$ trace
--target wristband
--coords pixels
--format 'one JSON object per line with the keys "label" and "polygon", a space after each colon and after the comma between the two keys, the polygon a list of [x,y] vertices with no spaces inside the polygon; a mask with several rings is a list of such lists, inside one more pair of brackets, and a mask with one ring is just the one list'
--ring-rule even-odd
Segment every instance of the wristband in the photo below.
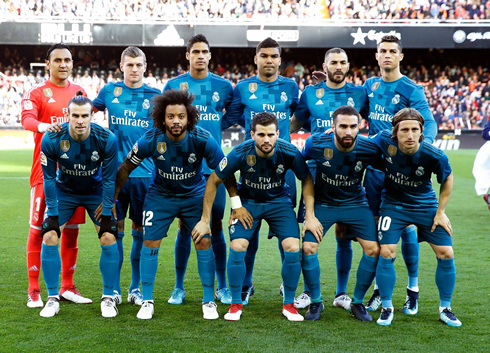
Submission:
{"label": "wristband", "polygon": [[242,207],[242,205],[241,201],[240,196],[232,196],[234,197],[230,197],[231,204],[231,208],[233,209],[237,209]]}

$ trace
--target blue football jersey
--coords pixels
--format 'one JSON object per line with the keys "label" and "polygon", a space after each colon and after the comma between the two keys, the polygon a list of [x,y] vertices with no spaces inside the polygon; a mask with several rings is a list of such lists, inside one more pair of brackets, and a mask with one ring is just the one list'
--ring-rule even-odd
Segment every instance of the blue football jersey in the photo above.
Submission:
{"label": "blue football jersey", "polygon": [[369,129],[369,135],[372,136],[385,129],[392,129],[392,121],[395,114],[403,108],[414,108],[425,118],[424,129],[424,135],[427,142],[433,143],[437,134],[438,128],[428,104],[426,98],[423,87],[417,84],[407,77],[403,76],[399,79],[392,82],[386,82],[380,77],[370,77],[364,84],[369,100],[369,111],[368,115]]}
{"label": "blue football jersey", "polygon": [[290,143],[282,139],[278,139],[273,155],[268,158],[262,158],[256,153],[255,141],[251,140],[246,141],[233,149],[227,157],[223,158],[215,172],[220,179],[224,180],[234,175],[235,171],[240,171],[241,178],[241,182],[238,186],[239,194],[243,201],[258,204],[291,202],[289,195],[290,189],[285,180],[286,171],[291,169],[299,180],[304,180],[310,173],[305,161],[298,149]]}
{"label": "blue football jersey", "polygon": [[220,147],[208,131],[197,126],[192,130],[187,132],[183,140],[175,142],[169,139],[166,132],[156,128],[151,129],[137,141],[132,150],[134,154],[130,161],[137,165],[146,158],[151,158],[155,165],[155,175],[150,190],[155,189],[165,195],[173,197],[203,197],[205,184],[202,168],[203,158],[213,170],[224,156]]}
{"label": "blue football jersey", "polygon": [[318,133],[310,136],[306,141],[303,151],[304,157],[308,160],[315,160],[317,165],[315,179],[315,203],[326,204],[330,206],[340,206],[344,207],[366,205],[367,207],[367,201],[366,194],[362,185],[362,180],[365,168],[369,165],[379,168],[382,161],[382,156],[381,151],[375,143],[362,135],[358,135],[354,148],[348,152],[343,152],[338,149],[335,144],[335,134],[326,135],[323,133]]}
{"label": "blue football jersey", "polygon": [[314,86],[307,86],[301,95],[299,103],[294,113],[297,119],[302,121],[306,121],[310,120],[311,124],[311,133],[324,132],[332,127],[332,119],[333,113],[338,107],[346,105],[354,107],[363,117],[367,117],[368,101],[367,95],[364,87],[355,85],[351,83],[346,83],[342,88],[336,89],[328,88],[324,80]]}
{"label": "blue football jersey", "polygon": [[[118,142],[118,161],[121,165],[128,153],[136,142],[142,135],[153,127],[153,121],[150,115],[151,107],[151,101],[153,97],[160,94],[160,91],[145,84],[138,88],[129,88],[122,82],[106,84],[100,91],[97,98],[93,102],[94,106],[101,111],[107,108],[108,112],[109,129],[115,134]],[[151,177],[154,169],[153,162],[148,159],[141,164],[129,177]]]}
{"label": "blue football jersey", "polygon": [[373,137],[373,141],[379,145],[383,153],[384,158],[385,184],[385,190],[381,207],[393,208],[396,209],[400,208],[419,211],[429,209],[433,209],[438,207],[438,202],[435,191],[433,190],[431,178],[432,174],[436,174],[438,183],[442,184],[451,173],[452,171],[447,155],[443,151],[424,141],[423,140],[418,151],[412,155],[407,155],[401,152],[397,143],[391,139],[391,131],[385,130]]}
{"label": "blue football jersey", "polygon": [[[227,109],[233,98],[233,87],[229,81],[215,74],[209,73],[207,77],[203,79],[195,79],[188,72],[168,81],[164,88],[164,92],[168,90],[175,89],[186,90],[195,95],[193,104],[199,109],[200,115],[198,125],[204,129],[210,132],[213,137],[221,147],[222,135],[222,124],[229,125],[222,122],[224,111]],[[212,172],[204,160],[203,167],[204,175],[210,175]]]}
{"label": "blue football jersey", "polygon": [[273,82],[262,82],[256,75],[239,82],[234,89],[233,100],[224,117],[229,121],[231,125],[243,122],[245,130],[245,140],[252,139],[250,135],[253,117],[258,113],[267,112],[274,114],[278,118],[279,124],[279,137],[290,142],[290,131],[289,126],[290,120],[299,102],[299,90],[295,81],[286,77],[280,76]]}
{"label": "blue football jersey", "polygon": [[103,193],[103,215],[111,215],[114,199],[116,174],[119,165],[117,161],[117,141],[115,135],[108,130],[94,123],[90,124],[91,131],[88,138],[84,141],[75,141],[69,134],[69,123],[64,123],[60,132],[47,132],[43,137],[41,145],[41,153],[40,158],[44,176],[44,186],[46,202],[49,217],[58,215],[58,208],[56,192],[56,187],[69,194],[84,195],[99,191],[102,187]]}

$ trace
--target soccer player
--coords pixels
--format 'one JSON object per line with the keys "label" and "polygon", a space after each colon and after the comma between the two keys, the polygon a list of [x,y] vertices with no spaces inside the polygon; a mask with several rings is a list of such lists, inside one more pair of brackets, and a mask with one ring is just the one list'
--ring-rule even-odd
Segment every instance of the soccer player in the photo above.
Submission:
{"label": "soccer player", "polygon": [[[109,129],[115,134],[118,142],[118,166],[122,163],[136,141],[147,131],[153,127],[153,122],[150,116],[151,101],[154,96],[159,95],[160,91],[143,83],[144,75],[147,65],[145,53],[137,47],[128,47],[121,54],[120,68],[124,75],[124,81],[109,83],[101,89],[93,104],[99,111],[108,110]],[[143,229],[142,220],[144,199],[152,180],[154,165],[149,159],[142,162],[139,167],[133,173],[119,194],[116,204],[118,231],[117,241],[119,255],[119,278],[124,257],[123,250],[124,227],[126,215],[129,207],[129,217],[132,221],[131,232],[133,241],[130,255],[131,269],[131,282],[128,293],[128,302],[137,305],[142,305],[142,294],[139,287],[140,283],[140,254],[143,241]],[[118,305],[122,302],[120,282],[118,277],[115,296]]]}
{"label": "soccer player", "polygon": [[[214,139],[221,145],[222,135],[222,120],[223,112],[229,105],[233,97],[233,87],[229,81],[209,72],[209,62],[211,58],[211,53],[209,43],[204,35],[199,34],[190,38],[187,44],[186,58],[189,62],[190,71],[168,81],[163,91],[174,89],[181,89],[186,90],[195,95],[194,104],[200,111],[199,126],[210,132]],[[217,285],[215,298],[225,304],[231,304],[231,295],[226,282],[226,254],[227,250],[222,225],[226,200],[226,192],[223,184],[219,188],[212,212],[212,235],[211,240],[216,262]],[[175,245],[175,263],[176,283],[168,301],[172,304],[181,304],[185,299],[184,278],[191,247],[191,234],[182,234],[182,228],[177,233]],[[203,160],[203,170],[206,181],[212,171]]]}
{"label": "soccer player", "polygon": [[192,233],[193,237],[200,237],[211,232],[209,227],[211,208],[219,184],[231,177],[240,170],[242,181],[237,194],[230,193],[233,222],[229,229],[231,244],[231,248],[227,266],[229,283],[232,294],[232,303],[224,319],[231,321],[238,321],[242,315],[243,304],[241,292],[245,271],[245,256],[251,239],[262,220],[266,220],[284,250],[284,259],[281,272],[284,286],[284,296],[282,313],[289,321],[303,321],[303,317],[299,314],[294,306],[294,297],[301,271],[299,229],[289,195],[289,188],[285,176],[287,170],[292,170],[303,183],[303,192],[306,208],[306,213],[304,229],[308,229],[318,236],[323,234],[322,226],[314,216],[313,206],[314,200],[312,178],[304,159],[296,147],[290,143],[278,138],[280,134],[278,120],[274,114],[264,112],[255,115],[252,122],[251,140],[246,141],[233,149],[229,155],[223,159],[207,181],[202,218]]}
{"label": "soccer player", "polygon": [[[224,117],[230,125],[240,123],[245,129],[245,139],[251,139],[252,119],[257,113],[266,112],[274,114],[278,120],[280,134],[281,138],[289,142],[290,138],[289,121],[299,102],[299,90],[295,81],[279,75],[279,68],[281,64],[281,47],[275,40],[268,38],[258,44],[254,60],[258,70],[258,74],[239,82],[234,89],[233,100]],[[254,292],[252,277],[255,258],[258,247],[258,233],[261,227],[257,227],[255,235],[251,238],[245,262],[247,270],[243,285],[243,302],[246,306],[250,297]],[[296,180],[293,173],[289,171],[286,176],[286,180],[290,188],[291,201],[296,205]]]}
{"label": "soccer player", "polygon": [[[39,313],[43,317],[52,317],[59,312],[59,294],[58,289],[61,261],[58,249],[60,230],[72,216],[78,206],[85,207],[96,226],[102,250],[100,260],[100,269],[102,274],[103,292],[101,303],[102,317],[115,317],[118,313],[113,295],[118,266],[118,255],[116,242],[117,232],[116,222],[112,219],[111,214],[114,201],[114,190],[117,167],[117,144],[115,136],[109,131],[90,121],[93,115],[92,101],[83,95],[79,94],[68,102],[69,123],[63,123],[59,132],[47,132],[42,139],[40,161],[44,175],[44,186],[47,211],[47,218],[43,221],[41,235],[43,240],[41,258],[43,273],[48,293],[48,299],[44,309]],[[103,205],[101,223],[95,219],[95,210],[102,201]]]}
{"label": "soccer player", "polygon": [[[392,122],[392,132],[385,130],[374,137],[374,141],[380,146],[384,156],[384,168],[386,173],[385,188],[378,225],[378,237],[381,249],[376,274],[383,307],[377,323],[384,326],[391,325],[394,315],[392,295],[396,280],[396,274],[394,265],[398,240],[404,228],[412,223],[418,227],[418,242],[425,241],[429,243],[437,256],[437,265],[435,277],[440,296],[439,319],[448,325],[456,327],[462,325],[451,310],[451,300],[455,285],[456,275],[452,245],[452,226],[445,212],[453,184],[453,175],[448,159],[443,151],[433,146],[424,139],[424,119],[418,111],[412,108],[404,108],[395,115]],[[437,180],[441,185],[438,200],[432,186],[431,175],[436,174]]]}
{"label": "soccer player", "polygon": [[[320,82],[315,85],[306,87],[301,96],[299,104],[295,111],[290,127],[292,132],[300,129],[306,123],[310,121],[312,134],[326,131],[332,127],[332,117],[334,112],[338,107],[347,105],[355,108],[361,115],[366,116],[368,105],[367,93],[363,87],[354,85],[345,81],[350,66],[346,52],[340,48],[332,48],[326,52],[323,65],[323,69],[325,73],[325,80]],[[333,305],[350,311],[351,298],[346,294],[348,280],[352,262],[352,251],[351,240],[346,238],[345,234],[346,230],[336,227],[336,236],[337,248],[336,255],[337,277],[337,286]],[[296,298],[295,304],[296,308],[304,308],[310,305],[310,292],[305,280],[305,291]],[[315,159],[308,160],[308,165],[313,176],[316,172],[316,163]],[[304,203],[300,203],[298,214],[298,222],[303,223]]]}
{"label": "soccer player", "polygon": [[[23,127],[27,130],[33,131],[35,145],[30,180],[31,192],[29,221],[30,225],[27,243],[27,264],[29,285],[27,306],[31,308],[39,308],[43,307],[39,284],[39,273],[41,266],[41,249],[42,245],[41,228],[46,205],[43,184],[43,175],[39,158],[43,134],[47,131],[58,131],[62,123],[67,121],[67,107],[70,100],[80,90],[84,93],[83,87],[73,84],[69,80],[73,67],[72,53],[70,47],[63,43],[53,44],[48,50],[45,63],[50,74],[49,80],[26,91],[22,99],[22,113],[21,118]],[[85,210],[81,207],[63,229],[60,248],[62,261],[62,283],[60,293],[62,300],[67,300],[81,304],[93,303],[91,299],[83,297],[78,291],[73,281],[78,251],[77,242],[79,230],[79,224],[85,222]]]}
{"label": "soccer player", "polygon": [[[431,112],[425,96],[424,89],[405,76],[400,71],[400,63],[403,58],[401,41],[395,36],[389,35],[382,37],[377,47],[376,57],[382,76],[369,78],[364,84],[369,100],[369,111],[368,115],[369,135],[373,136],[384,129],[391,129],[391,123],[394,115],[403,108],[410,107],[418,110],[424,118],[425,138],[425,143],[433,143],[437,133],[437,125]],[[417,235],[415,227],[410,225],[402,232],[402,253],[408,272],[407,296],[403,312],[412,315],[416,314],[418,310],[418,269],[419,247],[417,240]],[[370,207],[375,217],[379,217],[379,209],[381,201],[381,193],[384,187],[384,173],[368,167],[364,180],[364,184]],[[376,284],[374,292],[368,303],[368,310],[375,311],[379,308],[381,302]]]}
{"label": "soccer player", "polygon": [[[379,254],[379,248],[376,237],[375,221],[368,204],[364,189],[361,184],[364,171],[367,165],[379,165],[381,158],[380,150],[375,143],[362,136],[358,135],[359,127],[359,114],[356,109],[350,106],[341,106],[334,111],[332,128],[334,133],[328,135],[321,133],[311,135],[306,141],[303,153],[306,159],[316,161],[315,189],[315,213],[326,231],[335,223],[339,222],[349,226],[348,236],[358,241],[361,245],[364,252],[358,267],[356,284],[350,308],[355,317],[362,321],[373,321],[363,304],[364,295],[369,288],[374,278]],[[323,310],[323,301],[320,291],[320,267],[318,257],[318,247],[323,237],[315,237],[313,233],[307,231],[303,239],[303,251],[302,264],[304,277],[311,292],[311,303],[305,317],[309,320],[318,320]]]}
{"label": "soccer player", "polygon": [[[158,263],[158,254],[162,239],[167,236],[168,229],[175,218],[181,219],[182,234],[189,234],[200,218],[205,184],[202,168],[203,159],[206,159],[207,165],[214,170],[223,156],[221,149],[209,132],[197,126],[200,111],[192,104],[194,96],[183,90],[171,90],[153,99],[152,117],[154,121],[154,128],[143,135],[133,147],[118,171],[116,182],[116,197],[131,173],[145,158],[152,158],[155,165],[154,179],[146,196],[143,209],[144,236],[140,264],[143,299],[143,304],[136,317],[140,319],[151,319],[154,312],[153,289]],[[198,269],[204,292],[202,306],[204,319],[215,319],[219,317],[214,299],[215,259],[209,235],[201,239],[194,239],[198,263]]]}

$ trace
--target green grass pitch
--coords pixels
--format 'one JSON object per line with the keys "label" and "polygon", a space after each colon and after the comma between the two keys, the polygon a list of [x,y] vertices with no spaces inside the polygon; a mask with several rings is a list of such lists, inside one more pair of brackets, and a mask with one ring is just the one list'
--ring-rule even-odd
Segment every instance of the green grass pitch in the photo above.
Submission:
{"label": "green grass pitch", "polygon": [[[391,327],[381,327],[374,323],[363,323],[356,320],[346,311],[332,306],[335,288],[335,242],[331,230],[320,247],[322,292],[325,303],[325,310],[319,322],[290,323],[281,316],[280,278],[280,260],[276,240],[267,240],[267,227],[262,230],[254,277],[256,291],[239,322],[227,322],[222,318],[228,307],[219,303],[220,320],[210,321],[203,320],[200,304],[202,292],[197,270],[195,251],[192,251],[185,282],[188,298],[182,306],[173,306],[165,303],[174,285],[173,251],[176,229],[176,223],[162,243],[155,289],[155,314],[153,320],[145,321],[136,319],[137,308],[124,302],[119,308],[119,317],[104,320],[100,314],[101,277],[98,264],[100,249],[93,226],[89,223],[82,226],[79,239],[79,254],[75,282],[82,293],[95,301],[90,305],[78,305],[62,302],[60,313],[50,320],[39,316],[40,309],[26,308],[27,280],[25,247],[28,231],[29,177],[32,151],[2,150],[0,155],[0,352],[46,351],[103,352],[120,351],[175,352],[214,351],[241,352],[327,352],[332,351],[355,352],[385,351],[436,352],[490,352],[490,323],[486,311],[490,293],[489,267],[490,263],[489,243],[488,239],[490,214],[481,197],[476,195],[471,170],[476,150],[448,151],[455,177],[453,191],[447,210],[454,229],[454,246],[457,271],[457,281],[452,305],[454,311],[463,324],[462,328],[451,328],[438,321],[438,294],[434,279],[436,262],[434,253],[426,243],[421,243],[420,280],[420,312],[413,317],[402,314],[407,276],[402,257],[398,256],[396,264],[398,278],[394,293],[395,319]],[[122,271],[122,285],[127,288],[130,280],[129,256],[131,238],[128,225],[124,242],[126,259]],[[352,295],[357,267],[361,254],[360,246],[354,243],[354,259],[347,293]],[[43,300],[47,299],[45,285],[41,282]],[[302,279],[297,294],[303,289]]]}

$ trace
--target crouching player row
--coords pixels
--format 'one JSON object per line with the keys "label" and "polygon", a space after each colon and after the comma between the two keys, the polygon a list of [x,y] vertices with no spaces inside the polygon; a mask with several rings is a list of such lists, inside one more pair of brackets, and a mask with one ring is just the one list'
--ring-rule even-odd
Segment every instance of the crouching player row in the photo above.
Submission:
{"label": "crouching player row", "polygon": [[[69,122],[63,124],[59,131],[46,132],[42,140],[40,157],[44,178],[44,187],[47,209],[47,218],[43,221],[41,235],[43,239],[41,254],[41,260],[44,277],[48,293],[48,300],[40,315],[44,317],[51,317],[59,313],[59,278],[61,267],[61,262],[58,246],[61,231],[79,206],[84,207],[88,212],[95,225],[101,245],[100,269],[102,274],[103,290],[101,305],[102,317],[115,317],[118,313],[113,297],[113,292],[118,271],[118,254],[116,242],[117,230],[116,224],[111,215],[114,197],[114,189],[117,166],[117,150],[116,139],[113,133],[91,122],[93,107],[92,101],[80,93],[68,102]],[[100,223],[95,219],[94,212],[101,202],[103,203],[102,219]]]}

